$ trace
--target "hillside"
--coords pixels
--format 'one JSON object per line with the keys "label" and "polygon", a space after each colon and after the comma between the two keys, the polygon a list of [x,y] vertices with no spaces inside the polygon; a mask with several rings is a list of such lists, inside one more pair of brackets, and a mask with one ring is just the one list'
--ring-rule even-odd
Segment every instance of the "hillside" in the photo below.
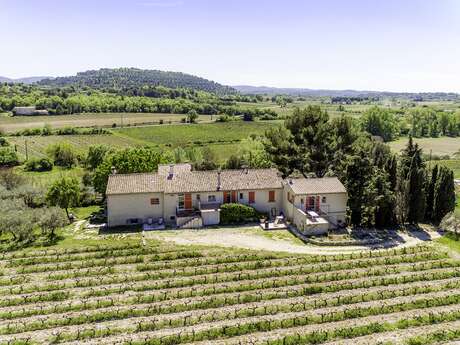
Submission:
{"label": "hillside", "polygon": [[27,77],[14,79],[6,77],[0,76],[0,83],[5,83],[3,82],[10,83],[18,83],[31,84],[40,81],[44,79],[50,78],[51,77],[43,76]]}
{"label": "hillside", "polygon": [[162,86],[170,88],[187,88],[221,94],[231,94],[236,93],[235,89],[203,78],[179,72],[174,72],[155,70],[146,70],[134,68],[120,68],[116,69],[103,69],[80,72],[75,76],[59,77],[52,79],[46,79],[39,82],[40,85],[53,86],[59,87],[73,85],[83,87],[83,86],[99,89],[113,89],[140,88],[147,85],[152,86]]}
{"label": "hillside", "polygon": [[288,95],[295,96],[318,97],[348,97],[377,98],[384,98],[393,97],[417,100],[458,100],[460,95],[455,93],[435,92],[426,92],[422,93],[378,91],[356,90],[335,90],[319,89],[297,88],[282,88],[262,86],[236,85],[232,87],[243,94],[251,94],[256,95],[260,94],[265,95]]}

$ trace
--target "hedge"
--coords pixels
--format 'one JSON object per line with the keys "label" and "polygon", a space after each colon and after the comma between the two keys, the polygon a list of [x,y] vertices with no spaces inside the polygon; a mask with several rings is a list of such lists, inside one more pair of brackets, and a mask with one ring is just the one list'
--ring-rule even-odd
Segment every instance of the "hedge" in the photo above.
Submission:
{"label": "hedge", "polygon": [[221,224],[238,224],[257,221],[258,217],[258,212],[254,208],[245,205],[232,203],[230,203],[221,205],[220,220]]}

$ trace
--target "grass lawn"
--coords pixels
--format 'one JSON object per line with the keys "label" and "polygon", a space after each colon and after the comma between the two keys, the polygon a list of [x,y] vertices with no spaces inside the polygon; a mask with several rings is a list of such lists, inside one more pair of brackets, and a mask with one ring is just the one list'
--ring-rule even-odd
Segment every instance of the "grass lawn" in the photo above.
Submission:
{"label": "grass lawn", "polygon": [[23,166],[19,166],[14,168],[15,172],[25,177],[32,185],[43,187],[47,187],[57,179],[64,176],[70,177],[74,177],[80,180],[84,173],[84,169],[81,167],[75,167],[71,169],[65,169],[60,167],[54,166],[53,170],[45,172],[28,172],[24,171]]}
{"label": "grass lawn", "polygon": [[71,213],[79,220],[84,220],[88,219],[91,215],[100,211],[101,210],[101,206],[97,205],[93,205],[91,206],[70,208],[69,211]]}
{"label": "grass lawn", "polygon": [[[429,154],[431,149],[434,155],[447,155],[451,156],[460,150],[460,138],[444,137],[438,138],[414,138],[414,142],[418,143],[421,148],[422,148],[424,153]],[[394,151],[399,153],[407,144],[408,139],[406,136],[395,141],[388,143],[392,149]]]}
{"label": "grass lawn", "polygon": [[455,234],[448,233],[436,240],[439,243],[458,253],[460,253],[460,234],[458,239],[455,238]]}

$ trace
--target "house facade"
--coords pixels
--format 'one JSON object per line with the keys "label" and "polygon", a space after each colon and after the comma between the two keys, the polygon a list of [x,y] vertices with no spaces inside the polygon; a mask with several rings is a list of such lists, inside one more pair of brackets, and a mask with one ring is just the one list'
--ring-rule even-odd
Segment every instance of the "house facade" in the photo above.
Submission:
{"label": "house facade", "polygon": [[107,198],[107,218],[109,227],[133,224],[151,223],[158,220],[168,225],[181,228],[206,226],[220,224],[220,205],[227,203],[239,203],[250,206],[272,218],[282,214],[299,228],[311,231],[312,227],[305,226],[310,217],[317,229],[320,222],[315,222],[315,218],[329,219],[326,227],[322,225],[322,231],[345,223],[347,196],[345,188],[337,178],[308,178],[283,180],[276,169],[251,169],[208,171],[193,171],[190,164],[176,164],[174,165],[160,165],[157,173],[129,174],[113,174],[109,177],[106,194]]}

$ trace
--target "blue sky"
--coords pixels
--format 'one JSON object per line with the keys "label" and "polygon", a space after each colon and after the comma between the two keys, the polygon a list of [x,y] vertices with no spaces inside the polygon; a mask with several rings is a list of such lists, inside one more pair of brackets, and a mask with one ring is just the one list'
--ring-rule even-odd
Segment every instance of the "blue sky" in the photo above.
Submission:
{"label": "blue sky", "polygon": [[45,0],[0,0],[0,75],[11,77],[38,75],[72,75],[79,71],[104,67],[136,67],[187,72],[230,85],[243,84],[285,87],[407,91],[460,91],[460,0],[304,0]]}

